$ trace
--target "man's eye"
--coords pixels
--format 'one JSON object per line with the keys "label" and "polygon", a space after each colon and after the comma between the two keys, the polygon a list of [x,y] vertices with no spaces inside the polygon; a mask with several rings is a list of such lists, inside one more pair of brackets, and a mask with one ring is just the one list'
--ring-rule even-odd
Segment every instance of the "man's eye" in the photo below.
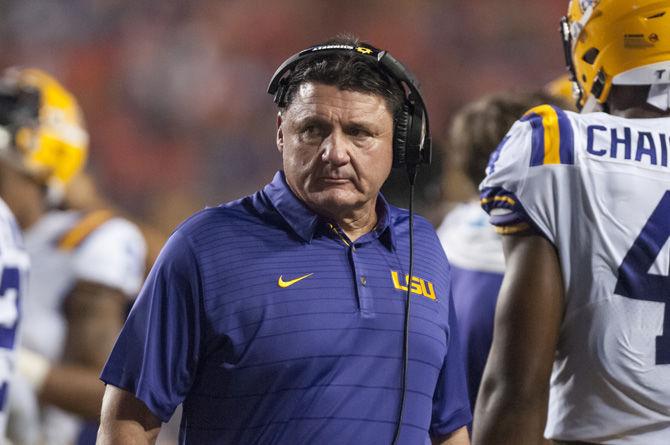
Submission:
{"label": "man's eye", "polygon": [[372,136],[372,134],[367,130],[363,128],[358,127],[354,127],[354,128],[349,129],[348,133],[352,136],[356,138],[366,138]]}
{"label": "man's eye", "polygon": [[303,128],[301,132],[302,133],[304,137],[313,138],[320,137],[322,133],[322,129],[319,127],[315,125],[308,125]]}

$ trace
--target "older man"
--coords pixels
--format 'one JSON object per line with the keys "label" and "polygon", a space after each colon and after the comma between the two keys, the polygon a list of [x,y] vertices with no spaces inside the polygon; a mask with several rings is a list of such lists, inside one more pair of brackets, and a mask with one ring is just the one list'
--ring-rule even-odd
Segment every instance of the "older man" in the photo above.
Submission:
{"label": "older man", "polygon": [[[387,67],[379,62],[387,54],[353,40],[342,39],[305,50],[283,64],[270,87],[280,108],[276,141],[284,167],[266,187],[252,196],[200,212],[182,224],[169,240],[148,279],[101,377],[108,384],[103,408],[99,444],[153,443],[158,431],[179,403],[184,403],[181,443],[210,444],[422,444],[427,443],[468,444],[465,426],[470,419],[462,362],[459,356],[447,262],[433,229],[423,218],[416,221],[414,273],[409,281],[408,212],[390,206],[378,192],[390,171],[395,153],[391,147],[412,143],[405,137],[417,129],[417,116],[397,77],[401,66],[393,59]],[[412,295],[408,355],[403,352],[405,295]],[[398,425],[398,408],[404,398],[402,425]],[[402,379],[405,358],[407,362],[405,386]]]}

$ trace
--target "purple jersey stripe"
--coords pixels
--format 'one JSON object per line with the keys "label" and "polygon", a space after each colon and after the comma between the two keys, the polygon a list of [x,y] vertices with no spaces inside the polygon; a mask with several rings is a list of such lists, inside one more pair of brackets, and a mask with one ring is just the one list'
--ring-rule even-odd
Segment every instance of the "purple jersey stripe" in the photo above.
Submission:
{"label": "purple jersey stripe", "polygon": [[531,153],[530,166],[544,165],[544,156],[545,152],[544,147],[544,140],[545,138],[544,133],[543,120],[541,116],[535,113],[530,113],[519,119],[523,122],[527,121],[530,122],[532,129],[532,140]]}
{"label": "purple jersey stripe", "polygon": [[510,136],[508,135],[504,137],[490,156],[489,161],[487,167],[487,174],[492,174],[495,170],[495,164],[499,158],[502,150],[508,140],[509,140]]}
{"label": "purple jersey stripe", "polygon": [[556,111],[558,118],[560,141],[559,149],[560,153],[560,160],[561,164],[574,164],[574,136],[572,127],[569,119],[564,111],[554,106],[551,107]]}

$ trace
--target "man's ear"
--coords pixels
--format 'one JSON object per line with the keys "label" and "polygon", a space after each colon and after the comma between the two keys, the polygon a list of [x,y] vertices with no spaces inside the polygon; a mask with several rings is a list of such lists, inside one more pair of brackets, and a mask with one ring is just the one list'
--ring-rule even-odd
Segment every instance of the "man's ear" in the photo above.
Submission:
{"label": "man's ear", "polygon": [[280,110],[277,114],[277,127],[276,142],[277,148],[280,153],[283,153],[284,142],[283,139],[283,131],[281,126],[282,124],[282,117],[281,112]]}

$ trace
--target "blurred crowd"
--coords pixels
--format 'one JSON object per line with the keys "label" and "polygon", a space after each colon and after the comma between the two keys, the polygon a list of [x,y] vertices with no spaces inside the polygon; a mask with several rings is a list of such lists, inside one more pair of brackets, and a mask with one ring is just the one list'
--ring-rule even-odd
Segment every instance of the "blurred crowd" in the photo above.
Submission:
{"label": "blurred crowd", "polygon": [[[265,88],[274,70],[287,55],[346,30],[367,41],[384,47],[416,73],[422,84],[438,146],[453,112],[463,104],[486,93],[522,86],[537,87],[563,73],[557,18],[565,11],[565,0],[546,0],[542,2],[482,0],[461,1],[415,0],[354,1],[288,0],[277,2],[213,0],[13,0],[0,2],[0,66],[36,66],[55,74],[80,100],[91,136],[91,157],[88,169],[105,196],[129,212],[168,233],[192,211],[252,192],[271,179],[281,162],[273,143],[275,112]],[[466,194],[455,185],[446,189],[454,200]]]}

